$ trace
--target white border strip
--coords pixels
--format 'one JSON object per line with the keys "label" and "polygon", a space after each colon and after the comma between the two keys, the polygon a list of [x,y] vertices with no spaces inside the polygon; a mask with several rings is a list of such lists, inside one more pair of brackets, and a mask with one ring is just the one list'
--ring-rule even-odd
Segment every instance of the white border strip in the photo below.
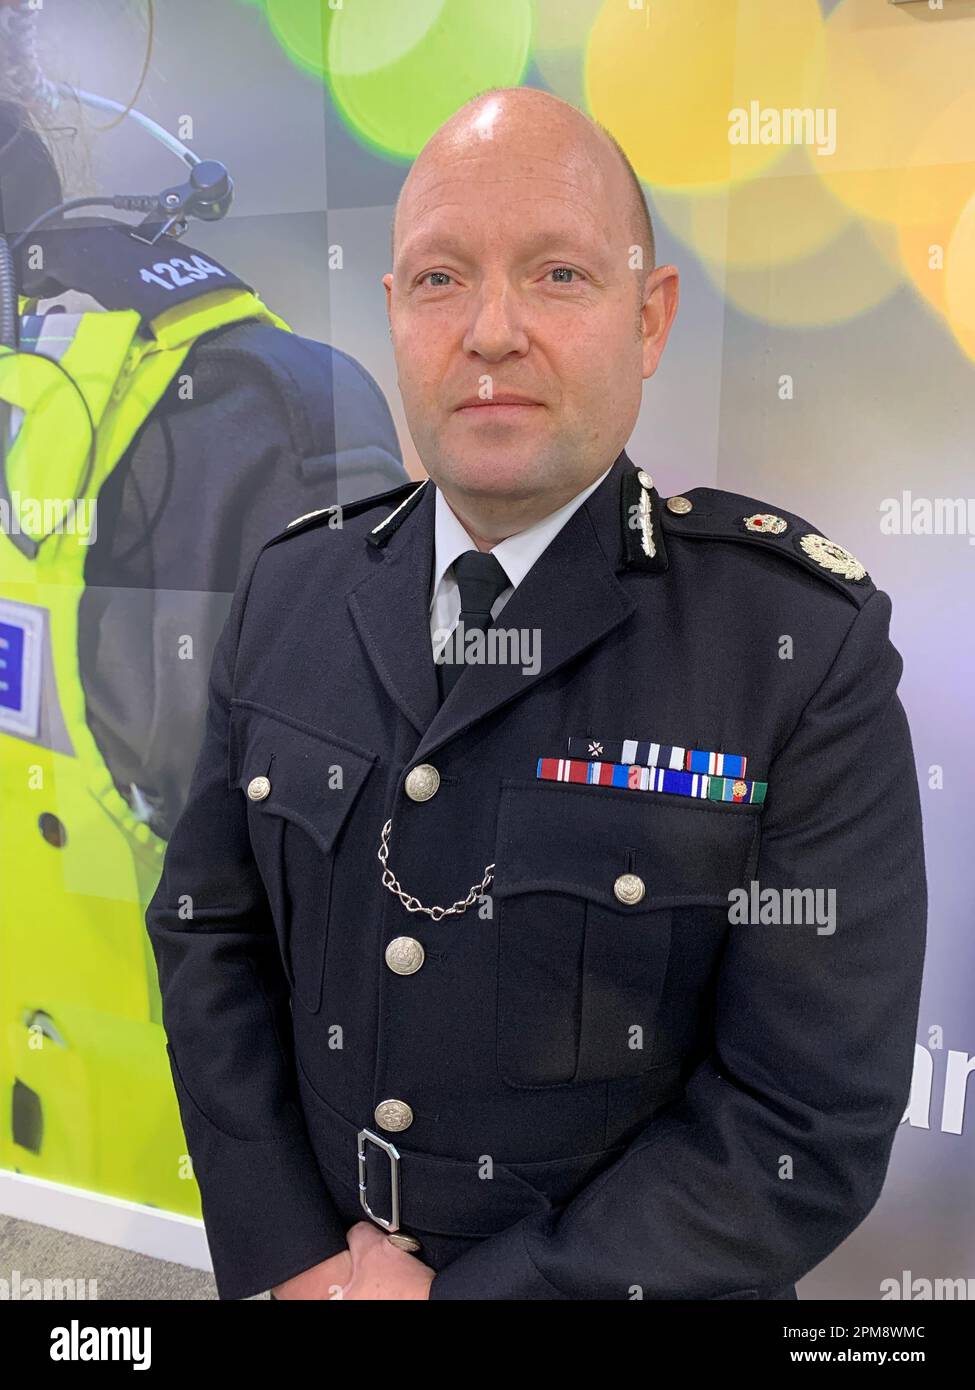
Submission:
{"label": "white border strip", "polygon": [[0,1213],[155,1258],[212,1273],[212,1265],[203,1223],[198,1219],[125,1200],[70,1187],[0,1169]]}
{"label": "white border strip", "polygon": [[411,501],[426,485],[430,478],[425,478],[420,483],[400,504],[379,523],[373,528],[370,534],[375,536]]}

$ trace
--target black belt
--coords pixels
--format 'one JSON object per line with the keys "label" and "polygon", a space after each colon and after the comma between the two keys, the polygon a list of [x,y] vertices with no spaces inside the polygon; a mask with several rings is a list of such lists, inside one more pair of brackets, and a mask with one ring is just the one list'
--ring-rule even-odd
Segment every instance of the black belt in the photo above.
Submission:
{"label": "black belt", "polygon": [[351,1122],[327,1104],[311,1084],[298,1061],[297,1074],[307,1128],[319,1163],[331,1178],[357,1193],[365,1214],[392,1233],[403,1224],[410,1230],[461,1238],[493,1235],[532,1213],[547,1211],[569,1199],[575,1190],[622,1151],[625,1146],[543,1162],[508,1164],[493,1162],[491,1176],[482,1176],[482,1164],[476,1160],[459,1160],[409,1150],[370,1129]]}

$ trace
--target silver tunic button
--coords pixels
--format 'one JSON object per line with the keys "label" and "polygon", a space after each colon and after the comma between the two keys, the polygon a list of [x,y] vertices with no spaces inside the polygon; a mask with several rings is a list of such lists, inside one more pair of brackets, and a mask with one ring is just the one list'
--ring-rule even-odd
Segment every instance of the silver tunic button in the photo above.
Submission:
{"label": "silver tunic button", "polygon": [[271,788],[270,780],[265,776],[258,776],[250,780],[247,787],[247,795],[251,800],[256,801],[263,800],[269,795]]}
{"label": "silver tunic button", "polygon": [[425,960],[425,953],[422,945],[417,939],[407,936],[400,936],[390,941],[385,950],[385,962],[392,971],[400,975],[410,975],[419,970]]}
{"label": "silver tunic button", "polygon": [[687,497],[680,495],[667,498],[666,507],[672,514],[681,515],[687,514],[693,510],[693,504]]}
{"label": "silver tunic button", "polygon": [[383,1129],[390,1131],[401,1131],[409,1127],[413,1120],[413,1113],[411,1108],[407,1103],[397,1099],[388,1099],[379,1103],[374,1110],[374,1116],[377,1124]]}
{"label": "silver tunic button", "polygon": [[645,883],[638,875],[626,873],[616,878],[614,885],[614,894],[620,902],[629,905],[634,905],[642,900],[645,894]]}
{"label": "silver tunic button", "polygon": [[638,478],[640,483],[644,488],[649,489],[653,488],[654,484],[651,475],[641,468],[638,472]]}
{"label": "silver tunic button", "polygon": [[401,1233],[387,1234],[387,1241],[396,1247],[412,1253],[419,1251],[422,1247],[420,1241],[416,1238],[407,1234]]}
{"label": "silver tunic button", "polygon": [[405,780],[405,792],[413,801],[422,802],[433,797],[439,788],[440,782],[440,775],[436,768],[429,764],[422,764],[415,767],[410,771]]}

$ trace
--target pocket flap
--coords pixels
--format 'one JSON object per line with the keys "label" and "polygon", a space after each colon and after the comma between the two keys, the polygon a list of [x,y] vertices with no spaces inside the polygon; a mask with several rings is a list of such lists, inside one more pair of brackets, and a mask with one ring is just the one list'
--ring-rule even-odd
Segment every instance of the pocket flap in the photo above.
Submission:
{"label": "pocket flap", "polygon": [[[530,892],[557,892],[575,894],[619,912],[629,914],[684,905],[727,906],[729,891],[746,883],[757,862],[761,805],[711,802],[662,793],[526,779],[505,779],[502,784],[492,893],[499,898]],[[619,901],[613,886],[624,871],[643,879],[645,894],[636,905]]]}
{"label": "pocket flap", "polygon": [[314,728],[299,720],[249,701],[235,700],[232,705],[231,728],[228,761],[228,780],[230,787],[239,787],[246,795],[255,778],[266,778],[270,785],[265,794],[248,800],[256,814],[282,817],[298,825],[312,838],[324,854],[329,852],[371,768],[378,760],[377,756],[332,733]]}

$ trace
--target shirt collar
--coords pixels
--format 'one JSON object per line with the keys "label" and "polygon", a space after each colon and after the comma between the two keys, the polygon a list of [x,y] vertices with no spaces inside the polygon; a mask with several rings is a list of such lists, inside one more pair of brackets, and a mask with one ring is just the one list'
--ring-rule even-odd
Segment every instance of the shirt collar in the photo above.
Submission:
{"label": "shirt collar", "polygon": [[[612,467],[612,463],[599,477],[554,512],[496,544],[491,551],[505,570],[513,587],[517,587],[542,553],[577,509],[605,478]],[[447,502],[441,490],[437,487],[435,501],[435,558],[431,597],[431,608],[438,588],[448,568],[461,553],[476,547],[475,543]]]}

